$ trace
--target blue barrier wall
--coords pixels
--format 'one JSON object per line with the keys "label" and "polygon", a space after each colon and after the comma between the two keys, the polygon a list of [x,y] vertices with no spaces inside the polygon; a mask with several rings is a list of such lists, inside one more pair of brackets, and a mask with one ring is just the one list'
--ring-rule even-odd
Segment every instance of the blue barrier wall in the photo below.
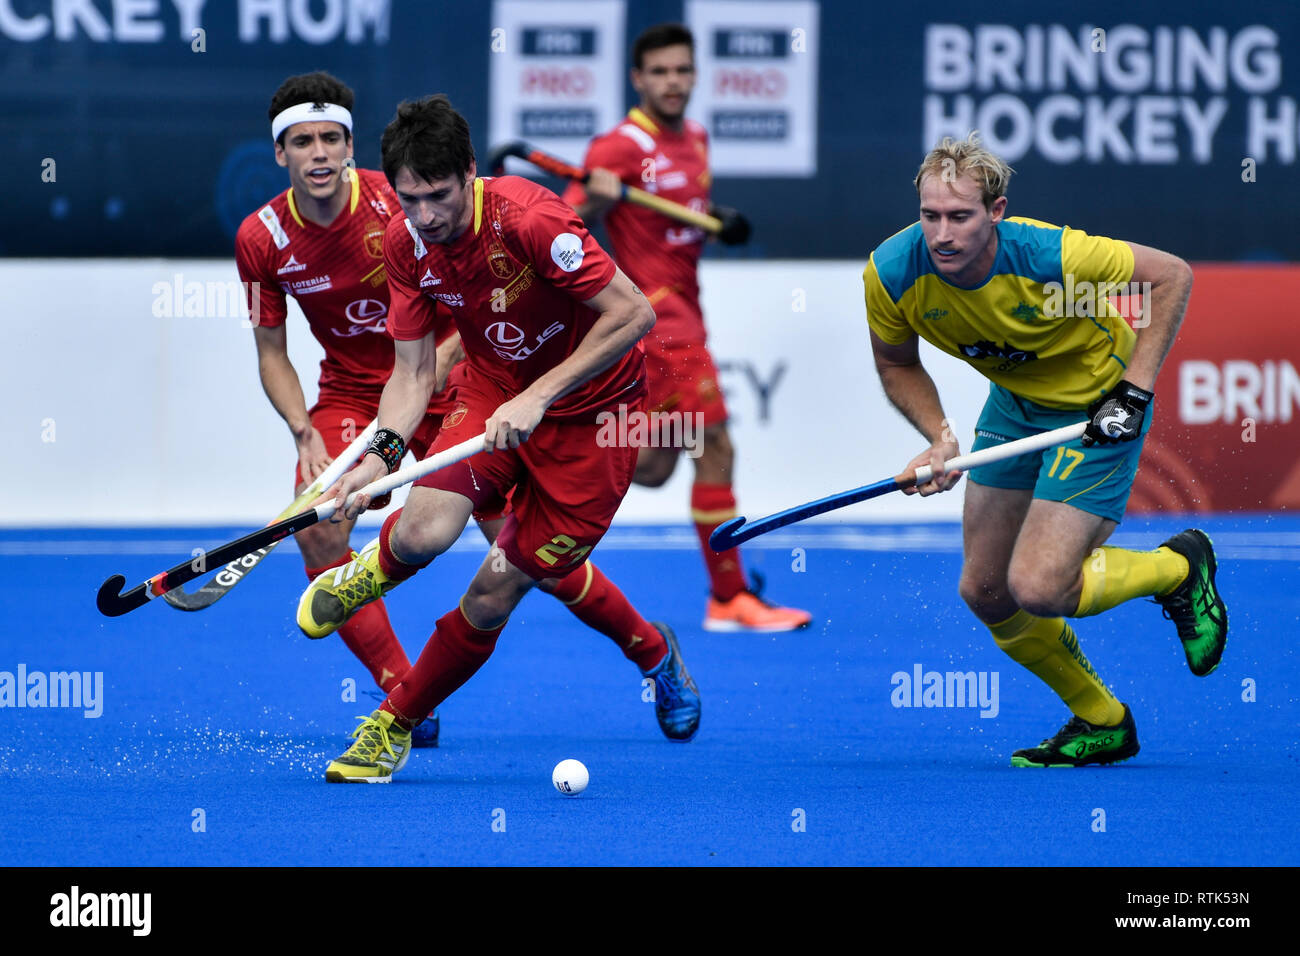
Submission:
{"label": "blue barrier wall", "polygon": [[[718,177],[714,198],[749,213],[756,227],[754,244],[726,255],[856,259],[916,216],[910,181],[930,131],[981,124],[1016,166],[1010,211],[1165,247],[1192,259],[1299,259],[1300,5],[1288,1],[1242,4],[1094,2],[1083,11],[1014,0],[983,8],[943,0],[889,9],[842,0],[821,2],[815,39],[804,55],[816,57],[816,174],[810,178]],[[0,0],[0,122],[11,160],[0,250],[6,256],[166,255],[228,257],[237,221],[288,183],[272,158],[266,111],[271,91],[290,73],[327,68],[355,87],[358,163],[377,166],[379,134],[398,100],[443,90],[469,118],[479,153],[487,152],[492,4],[368,0]],[[630,2],[626,4],[626,41],[650,23],[685,16],[683,2]],[[758,2],[738,5],[740,22],[762,22]],[[582,3],[560,5],[581,20]]]}

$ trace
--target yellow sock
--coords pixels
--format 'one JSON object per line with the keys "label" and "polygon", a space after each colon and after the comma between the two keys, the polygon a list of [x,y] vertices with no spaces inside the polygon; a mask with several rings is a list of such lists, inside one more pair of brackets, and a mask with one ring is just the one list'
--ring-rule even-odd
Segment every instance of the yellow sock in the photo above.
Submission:
{"label": "yellow sock", "polygon": [[1081,617],[1098,614],[1136,597],[1168,594],[1182,582],[1188,574],[1188,561],[1181,555],[1164,546],[1150,552],[1139,552],[1110,547],[1099,548],[1083,561],[1083,585],[1078,608],[1074,616]]}
{"label": "yellow sock", "polygon": [[1003,651],[1046,683],[1060,696],[1074,714],[1095,725],[1114,726],[1123,719],[1123,706],[1103,683],[1079,648],[1076,635],[1063,617],[1050,619],[1035,617],[1022,609],[1005,621],[989,626],[996,642]]}

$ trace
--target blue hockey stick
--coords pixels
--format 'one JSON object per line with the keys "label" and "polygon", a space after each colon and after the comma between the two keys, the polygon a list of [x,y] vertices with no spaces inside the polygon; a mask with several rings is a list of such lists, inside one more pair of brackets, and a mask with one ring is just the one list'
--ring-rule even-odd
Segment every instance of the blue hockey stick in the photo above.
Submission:
{"label": "blue hockey stick", "polygon": [[[859,502],[928,482],[932,476],[930,466],[922,466],[913,473],[907,473],[800,505],[758,520],[748,526],[743,515],[733,518],[718,526],[710,535],[709,545],[716,552],[723,552],[753,538],[806,519]],[[974,468],[1010,458],[1039,451],[1081,438],[1087,422],[1074,424],[951,459],[944,464],[945,471],[968,471]]]}

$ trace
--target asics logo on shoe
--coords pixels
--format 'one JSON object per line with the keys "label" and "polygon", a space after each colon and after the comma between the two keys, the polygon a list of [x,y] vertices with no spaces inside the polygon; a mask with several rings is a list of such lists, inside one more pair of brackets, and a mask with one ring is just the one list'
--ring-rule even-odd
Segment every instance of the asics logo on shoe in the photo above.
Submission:
{"label": "asics logo on shoe", "polygon": [[1200,576],[1199,585],[1196,592],[1196,601],[1200,606],[1200,610],[1215,624],[1221,627],[1225,626],[1224,616],[1219,613],[1217,605],[1212,596],[1212,588],[1208,573],[1202,569]]}
{"label": "asics logo on shoe", "polygon": [[1111,745],[1114,741],[1114,735],[1107,735],[1106,737],[1098,739],[1080,741],[1075,747],[1073,756],[1080,757],[1098,751]]}

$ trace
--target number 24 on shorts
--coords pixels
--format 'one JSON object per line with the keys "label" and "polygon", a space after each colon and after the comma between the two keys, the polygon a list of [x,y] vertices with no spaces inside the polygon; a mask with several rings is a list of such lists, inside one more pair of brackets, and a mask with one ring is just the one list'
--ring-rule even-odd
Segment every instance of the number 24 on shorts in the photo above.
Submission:
{"label": "number 24 on shorts", "polygon": [[[1057,447],[1056,456],[1048,473],[1048,477],[1058,477],[1062,481],[1066,480],[1074,469],[1085,457],[1083,452],[1072,449],[1068,449],[1063,445]],[[1055,474],[1062,461],[1063,457],[1068,457],[1070,462],[1061,472],[1059,476]]]}
{"label": "number 24 on shorts", "polygon": [[557,534],[547,543],[538,548],[535,554],[538,559],[553,567],[560,563],[560,557],[568,557],[563,563],[565,566],[579,564],[592,549],[591,545],[576,548],[577,541],[571,537],[563,534]]}

